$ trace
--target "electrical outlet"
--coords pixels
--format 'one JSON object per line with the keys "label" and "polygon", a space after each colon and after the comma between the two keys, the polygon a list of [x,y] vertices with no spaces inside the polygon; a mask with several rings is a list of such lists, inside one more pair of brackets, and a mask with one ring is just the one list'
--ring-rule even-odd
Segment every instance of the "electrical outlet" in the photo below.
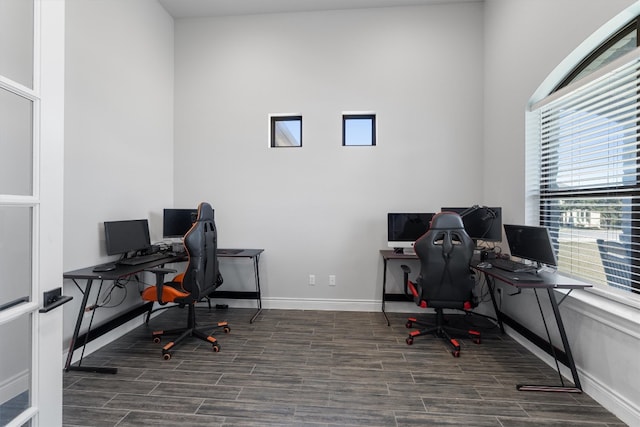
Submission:
{"label": "electrical outlet", "polygon": [[336,276],[334,275],[329,275],[329,285],[332,286],[336,286]]}
{"label": "electrical outlet", "polygon": [[309,277],[309,282],[308,280],[309,285],[315,285],[316,281],[316,278],[314,274],[310,274]]}

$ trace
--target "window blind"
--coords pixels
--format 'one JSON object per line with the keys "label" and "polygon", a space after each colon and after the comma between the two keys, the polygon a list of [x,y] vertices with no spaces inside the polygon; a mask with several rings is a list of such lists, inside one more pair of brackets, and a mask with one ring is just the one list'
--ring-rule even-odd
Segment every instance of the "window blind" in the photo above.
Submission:
{"label": "window blind", "polygon": [[589,76],[575,82],[556,92],[533,106],[529,115],[527,192],[529,200],[535,200],[539,223],[549,228],[557,250],[559,271],[588,281],[603,289],[637,293],[640,289],[640,188],[638,184],[640,169],[639,158],[640,100],[640,50],[636,49]]}

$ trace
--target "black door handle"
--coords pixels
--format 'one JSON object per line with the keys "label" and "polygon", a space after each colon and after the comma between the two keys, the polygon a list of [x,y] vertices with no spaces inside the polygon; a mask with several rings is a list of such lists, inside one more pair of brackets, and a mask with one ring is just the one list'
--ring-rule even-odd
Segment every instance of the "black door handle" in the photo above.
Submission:
{"label": "black door handle", "polygon": [[16,299],[7,303],[0,305],[0,311],[2,311],[25,302],[29,302],[29,298],[28,296],[24,296]]}

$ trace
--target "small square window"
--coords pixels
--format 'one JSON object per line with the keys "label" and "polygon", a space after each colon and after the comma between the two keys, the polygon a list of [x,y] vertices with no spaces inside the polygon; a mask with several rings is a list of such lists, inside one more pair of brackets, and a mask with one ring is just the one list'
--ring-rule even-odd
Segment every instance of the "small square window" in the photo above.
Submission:
{"label": "small square window", "polygon": [[343,146],[376,146],[376,119],[375,114],[343,114]]}
{"label": "small square window", "polygon": [[289,115],[287,116],[270,116],[270,147],[302,147],[302,116],[298,115]]}

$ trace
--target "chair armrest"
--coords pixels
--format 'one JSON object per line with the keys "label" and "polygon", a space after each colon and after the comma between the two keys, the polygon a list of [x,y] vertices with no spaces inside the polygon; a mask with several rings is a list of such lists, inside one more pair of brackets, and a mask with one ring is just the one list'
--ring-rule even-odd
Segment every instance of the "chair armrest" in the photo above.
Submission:
{"label": "chair armrest", "polygon": [[404,275],[404,292],[408,297],[412,297],[417,306],[424,308],[428,307],[425,301],[424,302],[422,296],[423,288],[419,283],[421,279],[419,276],[415,282],[410,281],[408,277],[412,270],[406,265],[401,265]]}
{"label": "chair armrest", "polygon": [[157,300],[160,305],[164,305],[168,302],[163,301],[162,299],[164,282],[164,278],[167,274],[172,273],[176,273],[178,270],[167,268],[150,268],[144,270],[152,273],[155,275],[156,279]]}

